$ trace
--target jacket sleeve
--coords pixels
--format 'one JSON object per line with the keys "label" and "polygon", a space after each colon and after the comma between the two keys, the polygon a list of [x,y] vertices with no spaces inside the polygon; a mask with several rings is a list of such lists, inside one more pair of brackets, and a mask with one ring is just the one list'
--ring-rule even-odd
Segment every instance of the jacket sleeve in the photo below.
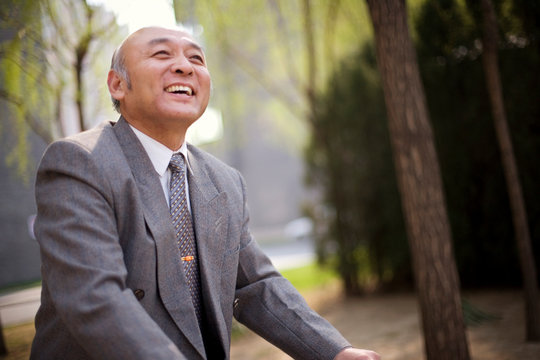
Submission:
{"label": "jacket sleeve", "polygon": [[351,346],[334,327],[309,307],[307,303],[290,282],[281,276],[251,236],[248,227],[249,218],[247,206],[245,185],[241,177],[244,209],[244,221],[242,229],[242,234],[237,283],[236,298],[234,313],[235,318],[246,326],[296,359],[311,359],[332,360],[343,348]]}
{"label": "jacket sleeve", "polygon": [[[185,359],[178,349],[146,312],[126,285],[127,272],[119,240],[114,209],[115,199],[110,186],[111,179],[105,177],[102,167],[92,155],[92,150],[70,141],[61,141],[51,145],[46,152],[39,167],[36,183],[36,199],[38,210],[35,231],[40,247],[42,261],[43,293],[48,295],[42,299],[42,308],[54,314],[55,319],[71,337],[92,359]],[[38,331],[40,326],[46,327],[51,325],[37,323]],[[39,358],[39,349],[35,353]]]}

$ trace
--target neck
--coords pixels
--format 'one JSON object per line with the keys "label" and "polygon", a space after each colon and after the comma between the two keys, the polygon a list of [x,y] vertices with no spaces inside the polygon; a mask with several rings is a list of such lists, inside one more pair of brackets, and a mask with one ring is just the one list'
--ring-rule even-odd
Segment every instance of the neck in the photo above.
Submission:
{"label": "neck", "polygon": [[164,145],[173,151],[177,151],[181,147],[185,140],[185,136],[187,129],[181,126],[169,127],[153,123],[134,121],[125,117],[123,118],[132,126],[138,130]]}

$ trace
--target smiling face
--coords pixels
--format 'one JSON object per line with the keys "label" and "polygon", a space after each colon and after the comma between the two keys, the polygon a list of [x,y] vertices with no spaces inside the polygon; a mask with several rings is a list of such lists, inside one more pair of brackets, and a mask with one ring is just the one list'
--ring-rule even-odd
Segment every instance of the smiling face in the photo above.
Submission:
{"label": "smiling face", "polygon": [[160,28],[144,28],[129,36],[119,50],[117,56],[122,56],[129,82],[113,70],[109,72],[108,84],[112,97],[120,101],[120,111],[130,124],[158,140],[159,134],[165,132],[182,133],[182,139],[188,127],[201,116],[208,104],[211,84],[210,75],[206,65],[206,59],[200,46],[185,32]]}

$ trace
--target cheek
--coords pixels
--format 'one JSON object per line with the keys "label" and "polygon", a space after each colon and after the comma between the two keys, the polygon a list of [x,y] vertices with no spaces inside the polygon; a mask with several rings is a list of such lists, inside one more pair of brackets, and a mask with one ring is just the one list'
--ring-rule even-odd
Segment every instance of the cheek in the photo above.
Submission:
{"label": "cheek", "polygon": [[205,93],[207,98],[209,98],[212,91],[212,83],[210,78],[208,77],[201,81],[201,89],[204,89]]}
{"label": "cheek", "polygon": [[211,77],[209,72],[208,69],[204,68],[202,69],[201,69],[198,76],[200,84],[203,86],[204,86],[209,89],[211,85]]}

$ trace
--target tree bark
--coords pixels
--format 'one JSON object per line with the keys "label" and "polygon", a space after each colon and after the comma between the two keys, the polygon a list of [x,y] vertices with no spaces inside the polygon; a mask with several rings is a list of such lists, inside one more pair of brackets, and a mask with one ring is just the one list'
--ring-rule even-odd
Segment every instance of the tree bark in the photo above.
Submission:
{"label": "tree bark", "polygon": [[500,150],[514,226],[518,252],[522,274],[524,287],[526,322],[526,341],[540,341],[540,302],[535,261],[533,256],[526,209],[513,148],[507,121],[503,98],[503,91],[499,73],[497,48],[498,38],[498,30],[496,16],[492,2],[488,0],[481,0],[481,5],[483,20],[483,53],[482,58],[486,84],[491,105],[493,118]]}
{"label": "tree bark", "polygon": [[420,77],[416,56],[408,30],[405,0],[367,0],[375,34],[378,66],[381,76],[388,116],[391,141],[399,188],[411,253],[420,306],[427,359],[440,360],[470,359],[461,304],[459,281],[452,248],[451,233],[446,208],[439,166],[422,83]]}

